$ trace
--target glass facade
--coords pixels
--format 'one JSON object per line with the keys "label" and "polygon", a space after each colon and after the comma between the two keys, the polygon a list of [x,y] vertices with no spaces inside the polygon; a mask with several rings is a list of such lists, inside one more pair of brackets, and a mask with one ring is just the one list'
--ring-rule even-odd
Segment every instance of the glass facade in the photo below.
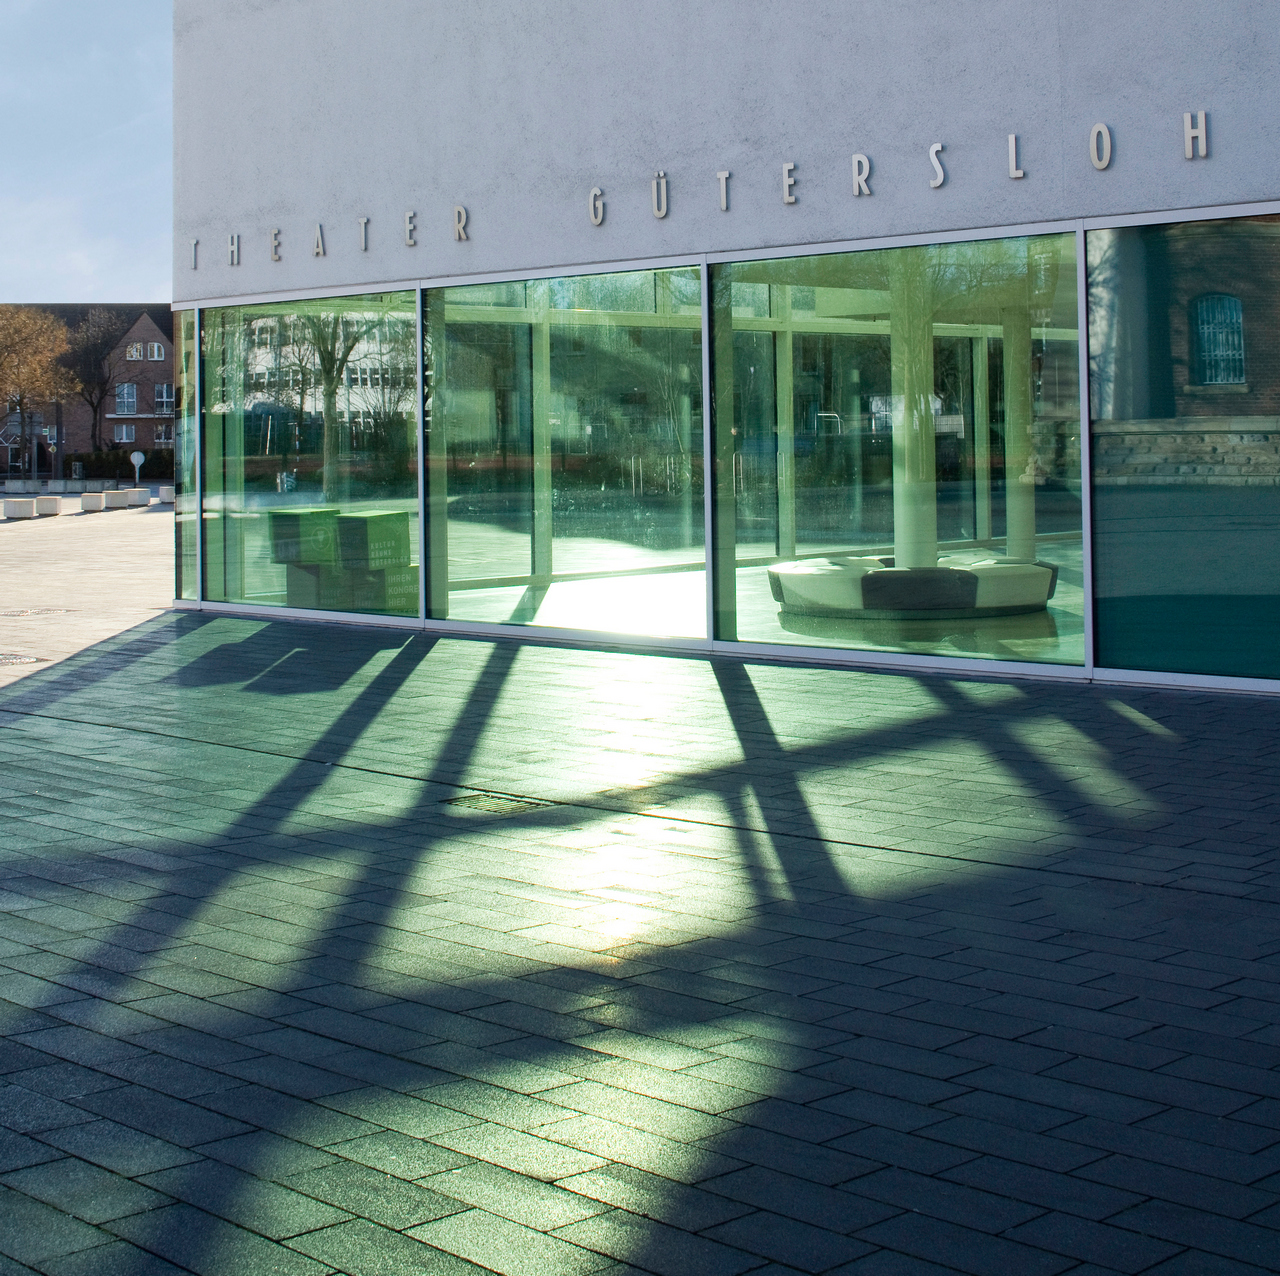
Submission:
{"label": "glass facade", "polygon": [[1091,441],[1093,489],[1096,661],[1099,666],[1219,675],[1280,678],[1280,580],[1271,566],[1280,556],[1280,373],[1273,347],[1280,320],[1280,218],[1268,216],[1090,231],[1087,238]]}
{"label": "glass facade", "polygon": [[196,316],[194,311],[181,311],[174,315],[174,349],[176,394],[175,419],[175,599],[194,600],[199,599],[198,545],[200,526],[200,503],[197,467],[198,458]]}
{"label": "glass facade", "polygon": [[1067,234],[727,264],[712,268],[712,343],[716,468],[714,527],[717,637],[748,641],[1078,664],[1084,661],[1076,236]]}
{"label": "glass facade", "polygon": [[703,471],[701,282],[698,269],[688,268],[428,290],[424,302],[429,570],[429,616],[658,637],[706,637]]}
{"label": "glass facade", "polygon": [[204,597],[208,600],[310,609],[412,616],[418,615],[417,330],[415,294],[398,293],[205,310],[201,318],[201,375],[203,454]]}
{"label": "glass facade", "polygon": [[[1272,380],[1271,334],[1280,326],[1280,216],[1258,216],[714,263],[682,266],[178,312],[175,317],[178,598],[601,635],[1207,675],[1280,678],[1280,588],[1265,568],[1280,549],[1280,379]],[[1081,358],[1088,369],[1089,492],[1083,486]]]}

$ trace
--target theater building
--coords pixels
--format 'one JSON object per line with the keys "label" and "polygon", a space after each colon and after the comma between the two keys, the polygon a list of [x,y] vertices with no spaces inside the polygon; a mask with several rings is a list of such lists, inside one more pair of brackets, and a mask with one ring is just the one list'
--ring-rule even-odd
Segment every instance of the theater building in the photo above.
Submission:
{"label": "theater building", "polygon": [[1040,5],[721,3],[376,3],[177,0],[176,15],[175,343],[179,485],[177,594],[182,607],[566,642],[1075,679],[1280,690],[1280,96],[1275,75],[1280,38],[1264,7],[1056,0]]}

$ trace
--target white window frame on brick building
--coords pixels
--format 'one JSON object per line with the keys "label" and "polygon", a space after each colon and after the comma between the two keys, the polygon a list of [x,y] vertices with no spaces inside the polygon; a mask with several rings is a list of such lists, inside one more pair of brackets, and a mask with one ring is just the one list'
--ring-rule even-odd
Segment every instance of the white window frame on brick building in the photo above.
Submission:
{"label": "white window frame on brick building", "polygon": [[157,383],[154,387],[154,410],[157,415],[173,415],[175,401],[173,384]]}
{"label": "white window frame on brick building", "polygon": [[1240,298],[1228,294],[1214,293],[1196,298],[1192,305],[1192,327],[1195,350],[1194,364],[1197,384],[1205,386],[1246,385],[1243,312]]}
{"label": "white window frame on brick building", "polygon": [[135,434],[136,428],[134,423],[117,421],[113,428],[113,440],[118,443],[130,443],[135,441]]}
{"label": "white window frame on brick building", "polygon": [[127,345],[125,355],[126,361],[135,362],[142,361],[144,357],[144,353],[145,343],[139,342],[134,342]]}
{"label": "white window frame on brick building", "polygon": [[115,388],[116,410],[116,416],[137,416],[137,385],[133,383],[120,383]]}
{"label": "white window frame on brick building", "polygon": [[147,344],[147,359],[150,361],[163,361],[166,357],[164,344],[160,342],[151,342]]}

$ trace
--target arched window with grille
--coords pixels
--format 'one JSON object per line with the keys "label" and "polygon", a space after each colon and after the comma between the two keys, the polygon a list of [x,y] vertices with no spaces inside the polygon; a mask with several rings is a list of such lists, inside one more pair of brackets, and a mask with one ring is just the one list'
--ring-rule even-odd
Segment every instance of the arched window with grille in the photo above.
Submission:
{"label": "arched window with grille", "polygon": [[1207,386],[1216,385],[1243,384],[1245,380],[1244,344],[1242,303],[1238,297],[1222,294],[1209,294],[1196,299],[1192,306],[1192,326],[1195,343],[1195,377],[1198,384]]}

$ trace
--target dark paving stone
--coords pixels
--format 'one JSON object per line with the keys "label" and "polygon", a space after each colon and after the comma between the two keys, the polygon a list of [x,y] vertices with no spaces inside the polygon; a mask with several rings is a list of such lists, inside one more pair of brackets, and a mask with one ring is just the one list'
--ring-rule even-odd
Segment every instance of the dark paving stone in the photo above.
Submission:
{"label": "dark paving stone", "polygon": [[265,1178],[279,1179],[334,1163],[336,1158],[326,1152],[267,1131],[256,1131],[230,1138],[200,1145],[193,1151]]}
{"label": "dark paving stone", "polygon": [[199,1158],[190,1151],[108,1120],[99,1120],[44,1133],[41,1140],[63,1151],[127,1176],[131,1176],[189,1162]]}
{"label": "dark paving stone", "polygon": [[121,1176],[75,1158],[64,1158],[5,1175],[3,1179],[4,1185],[53,1206],[86,1222],[97,1224],[171,1203],[168,1197]]}
{"label": "dark paving stone", "polygon": [[1004,1273],[1015,1272],[1029,1276],[1053,1276],[1076,1265],[1076,1260],[975,1231],[965,1227],[933,1219],[905,1214],[866,1229],[858,1235],[860,1239],[930,1261],[954,1265],[977,1276],[1000,1276]]}
{"label": "dark paving stone", "polygon": [[248,1276],[322,1276],[328,1268],[290,1249],[185,1204],[176,1204],[144,1214],[118,1220],[110,1224],[110,1230],[142,1248],[200,1276],[225,1276],[226,1272],[244,1273]]}
{"label": "dark paving stone", "polygon": [[204,1108],[157,1092],[141,1086],[125,1086],[102,1093],[84,1096],[76,1100],[78,1106],[179,1146],[187,1147],[248,1132],[252,1128],[242,1122],[228,1119]]}
{"label": "dark paving stone", "polygon": [[12,1190],[0,1188],[0,1253],[26,1264],[38,1264],[49,1259],[103,1245],[110,1241],[111,1237],[98,1228],[77,1220],[57,1209]]}
{"label": "dark paving stone", "polygon": [[[89,1250],[45,1261],[40,1269],[49,1276],[179,1276],[190,1269],[178,1267],[157,1255],[149,1253],[124,1240],[113,1240],[108,1244]],[[5,1276],[1,1267],[0,1276]]]}
{"label": "dark paving stone", "polygon": [[0,1173],[14,1170],[52,1160],[58,1158],[61,1154],[43,1142],[15,1133],[0,1129]]}
{"label": "dark paving stone", "polygon": [[763,1210],[706,1231],[702,1235],[807,1272],[819,1273],[872,1252],[874,1247],[836,1232]]}
{"label": "dark paving stone", "polygon": [[456,1200],[358,1163],[342,1161],[292,1177],[287,1181],[291,1188],[358,1216],[400,1230],[457,1212],[464,1207]]}
{"label": "dark paving stone", "polygon": [[[475,1272],[476,1264],[552,1272],[934,1274],[1151,1272],[1211,1276],[1273,1267],[1280,1198],[1280,706],[1243,697],[1037,685],[521,647],[222,617],[170,616],[0,692],[0,762],[6,777],[0,890],[31,905],[0,915],[0,1173],[17,1210],[8,1264],[64,1274]],[[568,802],[505,815],[440,807],[456,783]],[[40,787],[53,768],[64,780],[57,803]]]}
{"label": "dark paving stone", "polygon": [[293,1247],[351,1276],[482,1276],[486,1269],[395,1231],[364,1220],[353,1221],[296,1238],[292,1243]]}
{"label": "dark paving stone", "polygon": [[140,1181],[159,1191],[272,1239],[279,1240],[347,1220],[350,1215],[288,1189],[215,1161],[203,1161],[146,1176]]}

